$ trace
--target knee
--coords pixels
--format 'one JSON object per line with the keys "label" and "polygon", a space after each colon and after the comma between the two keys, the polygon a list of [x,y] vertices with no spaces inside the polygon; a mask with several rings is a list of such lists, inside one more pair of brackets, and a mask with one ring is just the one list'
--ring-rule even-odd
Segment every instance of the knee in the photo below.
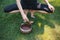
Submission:
{"label": "knee", "polygon": [[7,6],[5,7],[4,8],[4,12],[8,12],[7,13],[11,11],[11,8]]}
{"label": "knee", "polygon": [[4,12],[8,12],[10,11],[6,8],[4,8]]}
{"label": "knee", "polygon": [[8,12],[5,8],[4,11],[4,12]]}

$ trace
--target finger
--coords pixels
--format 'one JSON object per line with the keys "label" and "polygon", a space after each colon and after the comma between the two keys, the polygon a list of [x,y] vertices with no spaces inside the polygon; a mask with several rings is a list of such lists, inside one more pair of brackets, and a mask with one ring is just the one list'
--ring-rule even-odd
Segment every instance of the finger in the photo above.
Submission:
{"label": "finger", "polygon": [[54,10],[54,7],[52,7],[52,10]]}
{"label": "finger", "polygon": [[24,22],[29,22],[29,20],[28,19],[24,19],[23,18]]}
{"label": "finger", "polygon": [[30,24],[34,23],[34,21],[30,21]]}
{"label": "finger", "polygon": [[48,8],[52,11],[54,9],[50,8]]}
{"label": "finger", "polygon": [[54,6],[53,9],[55,10]]}
{"label": "finger", "polygon": [[24,22],[26,22],[25,18],[24,20],[23,18]]}
{"label": "finger", "polygon": [[54,13],[55,8],[53,7],[52,11],[53,10]]}

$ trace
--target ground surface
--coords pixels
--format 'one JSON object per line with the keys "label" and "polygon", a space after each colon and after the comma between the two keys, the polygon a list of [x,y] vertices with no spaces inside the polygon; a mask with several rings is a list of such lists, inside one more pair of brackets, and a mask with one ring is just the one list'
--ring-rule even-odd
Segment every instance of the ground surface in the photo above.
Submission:
{"label": "ground surface", "polygon": [[[54,14],[39,14],[37,13],[35,15],[36,16],[36,19],[33,19],[36,22],[32,25],[33,31],[30,34],[22,34],[19,29],[21,23],[22,23],[22,18],[21,18],[21,14],[20,13],[16,13],[16,14],[9,14],[9,13],[5,13],[3,12],[3,9],[6,6],[10,4],[15,3],[15,0],[0,0],[0,40],[60,40],[60,0],[49,0],[50,2],[55,7],[55,11]],[[31,17],[29,17],[29,19],[32,19]],[[29,15],[30,16],[30,15]]]}

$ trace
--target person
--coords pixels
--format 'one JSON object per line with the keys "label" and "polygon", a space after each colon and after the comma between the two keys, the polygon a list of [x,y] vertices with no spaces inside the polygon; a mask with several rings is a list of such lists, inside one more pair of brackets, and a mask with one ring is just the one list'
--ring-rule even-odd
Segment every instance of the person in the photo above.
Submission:
{"label": "person", "polygon": [[[39,10],[40,12],[44,12],[44,13],[53,13],[55,9],[48,1],[48,0],[44,0],[46,2],[46,4],[39,3],[37,0],[16,0],[16,3],[5,7],[4,9],[5,12],[9,12],[9,13],[16,13],[16,12],[21,12],[22,18],[23,18],[24,22],[29,22],[29,20],[26,14],[25,14],[26,12],[24,12],[25,9],[27,12],[28,10],[32,11],[32,14],[35,11]],[[33,14],[32,15],[33,15]]]}

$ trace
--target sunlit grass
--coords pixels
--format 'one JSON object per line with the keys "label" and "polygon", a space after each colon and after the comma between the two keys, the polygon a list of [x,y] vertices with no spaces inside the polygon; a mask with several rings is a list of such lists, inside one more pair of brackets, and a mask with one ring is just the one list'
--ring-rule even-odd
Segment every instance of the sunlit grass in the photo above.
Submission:
{"label": "sunlit grass", "polygon": [[53,31],[50,27],[49,29],[49,26],[45,25],[45,29],[44,33],[42,37],[43,37],[43,40],[55,40],[55,37],[52,32]]}

